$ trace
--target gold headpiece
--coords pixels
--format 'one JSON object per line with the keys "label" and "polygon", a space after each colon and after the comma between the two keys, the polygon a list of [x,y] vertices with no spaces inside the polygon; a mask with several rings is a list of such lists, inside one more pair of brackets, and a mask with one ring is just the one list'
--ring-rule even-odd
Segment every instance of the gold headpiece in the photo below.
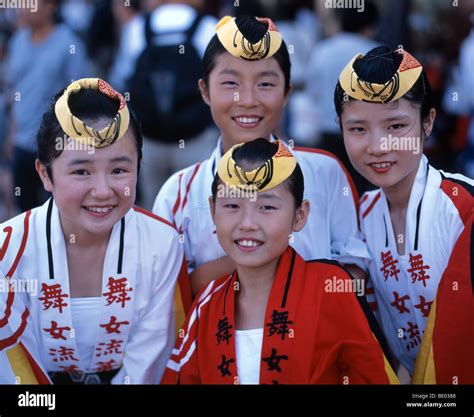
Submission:
{"label": "gold headpiece", "polygon": [[293,172],[297,163],[296,159],[281,140],[277,140],[278,149],[273,157],[264,162],[261,166],[251,171],[246,171],[237,164],[233,158],[235,151],[245,144],[239,144],[234,146],[222,157],[218,164],[218,174],[220,179],[228,186],[251,191],[265,191],[273,188],[277,186],[287,179]]}
{"label": "gold headpiece", "polygon": [[254,43],[247,40],[237,26],[235,17],[225,16],[216,24],[216,32],[219,40],[226,50],[234,56],[238,58],[249,60],[256,60],[268,58],[274,55],[279,49],[282,43],[282,37],[273,21],[268,18],[255,18],[259,21],[268,25],[268,30],[261,39]]}
{"label": "gold headpiece", "polygon": [[[128,128],[130,119],[129,111],[123,96],[112,88],[106,81],[96,78],[87,78],[75,81],[69,85],[62,96],[57,101],[55,105],[55,114],[64,132],[71,138],[85,145],[97,148],[106,147],[122,139]],[[72,114],[68,103],[70,96],[84,89],[89,89],[96,90],[113,99],[119,101],[119,106],[118,113],[106,127],[99,131],[89,126],[84,122]]]}
{"label": "gold headpiece", "polygon": [[383,84],[371,83],[361,79],[357,74],[353,67],[355,61],[364,57],[364,54],[356,54],[346,66],[341,73],[339,79],[340,84],[344,91],[351,97],[358,100],[380,103],[386,103],[397,100],[407,93],[413,86],[418,79],[422,71],[422,66],[413,56],[402,49],[403,58],[397,71],[390,80]]}

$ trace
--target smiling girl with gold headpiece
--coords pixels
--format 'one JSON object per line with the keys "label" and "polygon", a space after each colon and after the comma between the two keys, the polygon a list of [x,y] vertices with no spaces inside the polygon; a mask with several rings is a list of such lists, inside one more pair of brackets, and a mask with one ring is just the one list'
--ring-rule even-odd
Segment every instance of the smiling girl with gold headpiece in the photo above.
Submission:
{"label": "smiling girl with gold headpiece", "polygon": [[[195,294],[210,281],[232,271],[234,266],[217,239],[211,216],[208,210],[208,199],[213,179],[221,156],[236,144],[251,141],[259,137],[275,142],[274,132],[280,123],[291,90],[290,71],[290,59],[287,47],[275,24],[270,19],[245,16],[234,17],[226,16],[218,23],[215,35],[208,44],[203,60],[204,75],[199,83],[203,99],[210,107],[214,121],[221,133],[216,149],[209,159],[181,171],[172,176],[161,189],[156,199],[153,211],[176,225],[183,237],[186,258]],[[308,185],[304,195],[313,205],[306,228],[295,238],[294,246],[305,259],[322,258],[332,258],[348,264],[363,264],[362,257],[368,256],[364,243],[357,238],[357,196],[351,180],[335,157],[329,154],[312,149],[295,148],[288,151],[295,156],[301,167]]]}
{"label": "smiling girl with gold headpiece", "polygon": [[430,85],[420,62],[405,50],[395,50],[382,46],[372,50],[365,55],[357,54],[342,71],[335,92],[335,103],[348,155],[355,168],[379,189],[365,194],[361,200],[360,221],[373,260],[369,261],[370,279],[375,289],[378,317],[393,353],[415,383],[474,383],[474,361],[471,350],[474,343],[474,315],[472,250],[473,246],[473,180],[458,174],[449,174],[432,167],[422,152],[424,142],[432,132],[435,115]]}
{"label": "smiling girl with gold headpiece", "polygon": [[33,323],[25,331],[38,340],[41,361],[55,383],[151,383],[159,381],[169,355],[174,333],[173,308],[174,290],[183,255],[176,231],[168,222],[134,206],[142,143],[140,131],[122,96],[102,79],[82,79],[74,82],[56,97],[55,102],[45,114],[38,135],[38,156],[36,167],[45,188],[53,195],[44,205],[22,214],[0,226],[0,273],[12,280],[25,280],[36,284],[37,292],[17,294],[29,309]]}
{"label": "smiling girl with gold headpiece", "polygon": [[[211,283],[199,293],[183,327],[184,332],[178,340],[165,373],[164,383],[203,384],[355,384],[396,382],[396,378],[374,336],[378,331],[368,323],[356,295],[352,290],[342,291],[329,289],[334,281],[344,286],[353,282],[348,274],[337,263],[325,260],[305,262],[289,244],[289,236],[303,232],[308,219],[309,202],[303,199],[304,181],[301,169],[294,156],[281,141],[273,143],[261,138],[253,141],[232,147],[220,160],[212,186],[211,213],[215,222],[217,239],[236,266],[233,273]],[[254,197],[236,195],[237,190],[257,193]]]}

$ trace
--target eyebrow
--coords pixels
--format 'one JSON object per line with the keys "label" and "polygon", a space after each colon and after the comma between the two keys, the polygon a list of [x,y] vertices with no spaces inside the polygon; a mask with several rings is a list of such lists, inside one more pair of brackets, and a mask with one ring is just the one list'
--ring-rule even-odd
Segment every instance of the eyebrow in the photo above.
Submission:
{"label": "eyebrow", "polygon": [[235,75],[235,76],[239,75],[239,72],[235,70],[227,68],[219,72],[219,75]]}
{"label": "eyebrow", "polygon": [[[74,159],[67,164],[68,167],[73,166],[79,165],[90,164],[94,161],[86,159],[85,159]],[[132,161],[129,157],[125,156],[119,156],[121,157],[114,158],[109,161],[110,163],[123,162],[132,163]]]}
{"label": "eyebrow", "polygon": [[132,161],[129,157],[125,156],[121,156],[119,157],[111,159],[110,162],[123,162],[132,163]]}
{"label": "eyebrow", "polygon": [[[405,119],[407,119],[411,117],[407,114],[400,114],[398,115],[392,116],[388,118],[382,120],[382,122],[387,122]],[[367,121],[368,120],[360,119],[349,119],[344,123],[349,124],[357,124],[366,123]]]}
{"label": "eyebrow", "polygon": [[263,71],[257,75],[260,77],[267,76],[274,77],[278,78],[278,74],[275,71],[271,70],[266,70],[268,71]]}
{"label": "eyebrow", "polygon": [[69,166],[80,165],[87,164],[91,164],[92,162],[91,160],[83,159],[75,159],[71,161],[66,165]]}
{"label": "eyebrow", "polygon": [[281,200],[281,199],[278,195],[274,194],[265,194],[257,196],[262,199],[274,199]]}
{"label": "eyebrow", "polygon": [[[230,75],[239,76],[240,74],[241,73],[233,69],[227,68],[220,71],[218,75]],[[258,74],[257,73],[257,77],[262,77],[267,76],[274,77],[278,78],[278,73],[272,70],[265,70],[267,71],[263,71]]]}
{"label": "eyebrow", "polygon": [[398,115],[397,115],[384,119],[383,122],[387,122],[392,121],[406,119],[411,117],[407,114],[400,114]]}

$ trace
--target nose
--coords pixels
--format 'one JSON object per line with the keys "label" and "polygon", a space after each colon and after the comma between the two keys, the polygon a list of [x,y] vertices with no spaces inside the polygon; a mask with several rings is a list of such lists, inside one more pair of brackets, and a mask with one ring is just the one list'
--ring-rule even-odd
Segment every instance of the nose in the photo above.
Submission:
{"label": "nose", "polygon": [[370,155],[379,156],[388,153],[388,138],[384,136],[381,132],[375,131],[371,131],[368,136],[367,151]]}
{"label": "nose", "polygon": [[94,183],[91,192],[91,196],[97,199],[105,200],[113,196],[113,190],[109,183],[109,179],[107,175],[97,175],[94,179]]}
{"label": "nose", "polygon": [[256,230],[258,229],[258,225],[255,221],[255,215],[253,211],[252,207],[247,207],[242,210],[241,211],[241,216],[239,224],[239,230],[243,231]]}
{"label": "nose", "polygon": [[251,86],[243,86],[238,90],[237,104],[243,107],[250,108],[255,107],[258,103],[258,99],[255,91],[253,87]]}

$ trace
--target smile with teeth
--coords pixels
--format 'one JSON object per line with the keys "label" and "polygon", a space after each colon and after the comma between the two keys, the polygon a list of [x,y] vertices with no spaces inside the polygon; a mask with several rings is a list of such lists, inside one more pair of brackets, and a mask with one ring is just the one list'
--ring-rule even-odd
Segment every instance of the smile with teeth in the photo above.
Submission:
{"label": "smile with teeth", "polygon": [[235,117],[234,120],[235,120],[239,123],[244,124],[254,124],[259,122],[262,118],[258,117]]}
{"label": "smile with teeth", "polygon": [[375,168],[376,168],[380,169],[387,168],[394,165],[394,163],[392,162],[382,162],[380,163],[374,163],[368,164],[371,166]]}
{"label": "smile with teeth", "polygon": [[98,213],[107,213],[111,211],[115,206],[101,207],[87,206],[83,207],[88,211]]}
{"label": "smile with teeth", "polygon": [[255,247],[260,246],[264,243],[263,242],[255,240],[239,239],[241,240],[236,240],[236,243],[241,246],[246,247]]}

